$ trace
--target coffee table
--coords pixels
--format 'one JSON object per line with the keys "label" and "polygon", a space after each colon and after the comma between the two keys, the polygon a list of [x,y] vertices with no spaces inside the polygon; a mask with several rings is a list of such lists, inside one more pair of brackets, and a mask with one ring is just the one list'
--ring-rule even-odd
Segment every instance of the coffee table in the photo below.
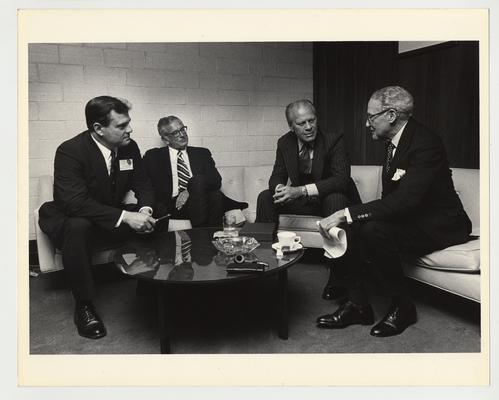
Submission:
{"label": "coffee table", "polygon": [[304,253],[303,249],[290,253],[285,254],[280,259],[276,257],[276,253],[271,247],[272,241],[259,241],[261,245],[249,255],[269,264],[268,268],[265,272],[243,273],[227,273],[226,266],[232,260],[229,256],[217,251],[212,242],[213,233],[221,228],[198,228],[188,230],[164,233],[154,237],[144,237],[131,240],[118,249],[114,257],[114,262],[121,272],[137,279],[155,284],[158,301],[158,311],[160,342],[160,350],[162,354],[171,353],[171,334],[172,324],[169,307],[170,303],[167,299],[169,288],[180,285],[205,285],[228,284],[246,280],[252,280],[256,281],[277,275],[278,279],[278,287],[277,291],[279,314],[277,330],[279,339],[288,340],[287,269],[298,261]]}

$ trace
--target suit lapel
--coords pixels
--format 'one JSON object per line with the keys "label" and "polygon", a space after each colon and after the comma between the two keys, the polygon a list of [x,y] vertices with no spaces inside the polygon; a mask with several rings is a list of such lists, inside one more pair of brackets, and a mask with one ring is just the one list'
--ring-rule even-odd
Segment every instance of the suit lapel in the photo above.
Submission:
{"label": "suit lapel", "polygon": [[172,173],[169,147],[167,146],[160,149],[160,156],[158,161],[159,163],[157,172],[161,177],[165,176],[169,179],[160,179],[161,185],[164,185],[164,191],[171,194],[173,190]]}
{"label": "suit lapel", "polygon": [[390,176],[392,176],[396,169],[396,167],[399,163],[401,159],[405,156],[412,140],[414,134],[415,126],[410,119],[403,131],[401,136],[394,156],[392,160],[390,171]]}
{"label": "suit lapel", "polygon": [[186,150],[189,159],[189,163],[191,171],[191,176],[198,174],[198,165],[197,160],[198,162],[198,157],[195,156],[195,152],[192,147],[188,146]]}
{"label": "suit lapel", "polygon": [[96,179],[101,190],[109,191],[110,186],[110,182],[106,162],[100,150],[91,135],[90,131],[86,131],[89,133],[84,138],[89,156],[91,167],[94,171]]}
{"label": "suit lapel", "polygon": [[394,156],[391,163],[390,170],[388,174],[383,173],[383,192],[389,193],[391,184],[391,180],[401,160],[404,159],[412,141],[412,138],[414,134],[415,126],[410,119],[403,131],[401,136]]}
{"label": "suit lapel", "polygon": [[[129,174],[125,172],[121,172],[120,167],[121,169],[121,164],[120,160],[125,160],[129,159],[129,154],[121,149],[118,149],[117,158],[118,159],[117,164],[116,186],[115,191],[115,197],[114,199],[115,203],[120,203],[124,195],[127,178]],[[133,174],[133,169],[132,171],[128,171]],[[134,169],[137,166],[133,165]]]}
{"label": "suit lapel", "polygon": [[322,133],[318,131],[314,146],[313,158],[312,169],[312,175],[315,182],[321,180],[324,162],[324,151],[325,149],[324,140],[322,136]]}
{"label": "suit lapel", "polygon": [[295,134],[290,132],[287,138],[288,143],[281,147],[284,154],[284,157],[288,172],[289,178],[293,184],[297,183],[299,181],[298,162],[298,140]]}

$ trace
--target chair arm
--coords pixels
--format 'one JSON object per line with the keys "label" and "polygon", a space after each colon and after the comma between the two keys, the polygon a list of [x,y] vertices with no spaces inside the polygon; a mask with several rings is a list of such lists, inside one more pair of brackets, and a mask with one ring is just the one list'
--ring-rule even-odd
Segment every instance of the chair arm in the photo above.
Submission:
{"label": "chair arm", "polygon": [[42,231],[38,224],[39,218],[39,208],[34,210],[34,217],[35,231],[37,247],[39,263],[40,268],[41,272],[48,272],[60,269],[57,265],[55,259],[55,248],[48,236]]}

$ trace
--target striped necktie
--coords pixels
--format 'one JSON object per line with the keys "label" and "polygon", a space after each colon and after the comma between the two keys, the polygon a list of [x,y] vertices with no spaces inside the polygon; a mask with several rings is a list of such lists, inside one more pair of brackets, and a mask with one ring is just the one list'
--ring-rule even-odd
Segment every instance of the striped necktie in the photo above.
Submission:
{"label": "striped necktie", "polygon": [[187,184],[191,176],[189,169],[185,161],[183,160],[182,151],[178,150],[177,160],[177,164],[178,184],[179,192],[180,192],[187,189]]}
{"label": "striped necktie", "polygon": [[192,247],[192,241],[183,237],[181,239],[181,247],[182,261],[185,262],[190,262],[191,260],[190,252]]}

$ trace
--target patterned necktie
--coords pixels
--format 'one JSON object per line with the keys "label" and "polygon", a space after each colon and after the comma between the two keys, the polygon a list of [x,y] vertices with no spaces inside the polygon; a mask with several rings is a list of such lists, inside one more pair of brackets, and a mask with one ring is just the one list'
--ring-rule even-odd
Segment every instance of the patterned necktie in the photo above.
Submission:
{"label": "patterned necktie", "polygon": [[390,141],[387,146],[387,154],[385,166],[385,170],[387,174],[389,173],[391,165],[391,163],[393,159],[393,153],[396,146]]}
{"label": "patterned necktie", "polygon": [[187,189],[187,184],[191,176],[188,168],[187,165],[183,159],[182,153],[179,149],[177,157],[177,164],[178,184],[179,192],[183,191]]}
{"label": "patterned necktie", "polygon": [[310,174],[312,170],[312,161],[310,157],[310,149],[313,148],[313,144],[303,143],[301,148],[299,152],[299,169],[302,174]]}

